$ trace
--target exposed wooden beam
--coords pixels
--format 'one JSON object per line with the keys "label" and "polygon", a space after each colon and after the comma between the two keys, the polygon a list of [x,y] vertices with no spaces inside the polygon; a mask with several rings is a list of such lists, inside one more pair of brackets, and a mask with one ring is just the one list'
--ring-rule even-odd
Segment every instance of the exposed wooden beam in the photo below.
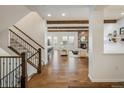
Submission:
{"label": "exposed wooden beam", "polygon": [[89,30],[48,30],[48,32],[87,32]]}
{"label": "exposed wooden beam", "polygon": [[65,26],[61,27],[53,26],[55,27],[48,27],[48,29],[88,29],[90,27],[86,26],[77,26],[73,27],[75,26],[71,27],[63,27]]}
{"label": "exposed wooden beam", "polygon": [[[56,21],[53,20],[51,21],[47,21],[47,24],[88,24],[89,22],[89,20],[62,20],[64,21],[57,20],[59,21],[55,20]],[[113,20],[104,20],[104,23],[116,23],[118,21],[115,19],[111,19]]]}
{"label": "exposed wooden beam", "polygon": [[59,21],[47,21],[47,24],[88,24],[89,23],[88,20],[67,20],[61,21],[57,20]]}
{"label": "exposed wooden beam", "polygon": [[104,23],[116,23],[118,21],[116,20],[104,20]]}

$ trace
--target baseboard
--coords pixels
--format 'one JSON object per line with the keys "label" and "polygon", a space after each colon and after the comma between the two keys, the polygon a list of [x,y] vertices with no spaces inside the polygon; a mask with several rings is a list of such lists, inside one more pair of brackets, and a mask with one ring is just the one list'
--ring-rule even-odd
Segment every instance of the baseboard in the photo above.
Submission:
{"label": "baseboard", "polygon": [[90,80],[93,82],[124,82],[124,79],[92,79],[94,80]]}
{"label": "baseboard", "polygon": [[88,76],[92,83],[93,82],[124,82],[124,79],[95,79],[90,75],[88,75]]}
{"label": "baseboard", "polygon": [[91,82],[95,82],[93,80],[93,78],[89,73],[88,76]]}

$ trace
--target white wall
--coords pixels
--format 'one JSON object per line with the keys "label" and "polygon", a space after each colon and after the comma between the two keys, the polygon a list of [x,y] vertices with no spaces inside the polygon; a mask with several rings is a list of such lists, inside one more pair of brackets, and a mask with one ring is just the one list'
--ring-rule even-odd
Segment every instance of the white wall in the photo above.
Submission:
{"label": "white wall", "polygon": [[30,12],[30,10],[24,6],[20,5],[17,6],[17,5],[12,6],[14,5],[1,5],[0,8],[0,31],[2,31],[8,29],[8,27],[9,27],[14,24],[19,20]]}
{"label": "white wall", "polygon": [[96,82],[123,82],[124,80],[124,55],[122,54],[104,54],[104,39],[103,35],[104,37],[104,33],[103,16],[103,11],[91,11],[89,23],[90,23],[89,40],[89,76],[91,80],[91,81]]}
{"label": "white wall", "polygon": [[1,6],[0,7],[0,47],[2,48],[10,54],[13,55],[15,55],[15,53],[8,49],[8,38],[9,40],[8,35],[9,32],[8,27],[12,26],[14,24],[24,16],[31,11],[24,6],[20,6],[22,5],[18,6],[14,5],[16,6],[9,5],[3,5]]}
{"label": "white wall", "polygon": [[27,34],[40,44],[42,45],[44,40],[42,39],[44,39],[44,35],[42,34],[43,28],[42,29],[43,19],[35,12],[31,12],[25,16],[15,24],[17,27],[18,27]]}
{"label": "white wall", "polygon": [[[17,27],[18,27],[24,32],[32,38],[37,42],[44,47],[46,46],[45,43],[45,33],[47,32],[46,25],[46,21],[39,16],[40,15],[35,12],[30,12],[29,14],[25,16],[15,24]],[[32,45],[38,49],[39,48],[41,47],[38,46],[30,40],[27,38],[21,35],[21,37],[22,37]],[[42,59],[46,64],[47,60],[46,57],[48,56],[45,56],[46,52],[45,53],[46,49],[45,47],[44,51],[42,48]]]}
{"label": "white wall", "polygon": [[[1,47],[6,50],[9,54],[14,55],[16,55],[12,51],[8,49],[9,40],[8,33],[9,35],[8,28],[9,26],[10,28],[13,24],[17,23],[15,24],[20,28],[26,33],[39,43],[44,46],[45,46],[45,42],[43,41],[45,41],[44,36],[45,38],[44,31],[46,31],[44,27],[45,26],[44,23],[45,25],[45,20],[42,19],[37,13],[33,12],[32,12],[24,6],[0,6],[0,21],[1,19],[0,24],[0,47]],[[35,70],[29,63],[28,66],[28,74],[29,76],[36,72],[36,68]],[[44,54],[48,52],[43,51],[42,53],[43,57],[43,61],[45,62],[48,60],[46,59]],[[32,13],[29,13],[30,12]]]}
{"label": "white wall", "polygon": [[[25,16],[15,24],[15,25],[21,29],[23,31],[37,42],[44,47],[45,47],[46,47],[45,42],[45,34],[47,31],[45,23],[46,25],[46,21],[39,16],[36,12],[31,12]],[[33,46],[37,49],[41,47],[38,46],[29,39],[22,34],[18,31],[12,27],[9,27],[13,29],[13,31],[14,31],[24,39]],[[47,50],[46,48],[43,50],[42,48],[42,58],[43,62],[46,62],[43,64],[47,64]],[[37,69],[34,69],[29,63],[28,65],[28,76],[30,76],[38,71],[35,70]]]}
{"label": "white wall", "polygon": [[0,56],[10,56],[10,54],[1,48],[0,49]]}
{"label": "white wall", "polygon": [[[71,50],[73,49],[77,49],[78,47],[78,32],[48,32],[48,38],[49,36],[52,37],[52,46],[56,49],[61,49],[62,47],[62,45],[60,44],[62,41],[62,37],[65,36],[69,37],[70,36],[74,36],[74,44],[67,44],[64,48]],[[53,43],[53,37],[57,37],[58,38],[58,42],[55,46]]]}
{"label": "white wall", "polygon": [[9,31],[7,30],[3,31],[1,31],[0,34],[0,46],[3,50],[7,51],[10,55],[17,55],[15,53],[8,48],[9,44]]}

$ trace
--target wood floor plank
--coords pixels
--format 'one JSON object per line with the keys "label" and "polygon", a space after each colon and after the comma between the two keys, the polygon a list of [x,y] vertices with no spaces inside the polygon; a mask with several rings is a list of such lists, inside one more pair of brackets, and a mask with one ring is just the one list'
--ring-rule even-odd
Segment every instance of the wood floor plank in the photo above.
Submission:
{"label": "wood floor plank", "polygon": [[79,58],[64,56],[60,56],[59,52],[58,51],[54,51],[54,55],[51,55],[51,59],[49,60],[49,64],[45,67],[43,69],[42,73],[34,76],[33,77],[29,82],[28,85],[31,88],[102,88],[119,87],[124,87],[124,84],[120,83],[104,82],[104,83],[102,82],[98,83],[94,82],[94,83],[90,81],[90,79],[88,77],[88,62],[87,58]]}

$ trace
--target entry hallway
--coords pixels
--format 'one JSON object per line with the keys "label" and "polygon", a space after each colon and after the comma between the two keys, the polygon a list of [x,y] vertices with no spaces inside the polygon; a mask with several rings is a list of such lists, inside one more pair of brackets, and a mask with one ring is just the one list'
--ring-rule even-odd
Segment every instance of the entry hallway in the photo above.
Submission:
{"label": "entry hallway", "polygon": [[29,80],[28,87],[33,88],[85,88],[89,87],[90,88],[95,87],[97,88],[102,87],[100,88],[109,87],[124,87],[124,84],[122,83],[105,83],[93,83],[89,80],[88,75],[88,59],[86,58],[71,57],[65,56],[61,56],[58,51],[54,51],[54,54],[50,56],[49,64],[45,67],[43,69],[41,74],[34,75],[30,81]]}

